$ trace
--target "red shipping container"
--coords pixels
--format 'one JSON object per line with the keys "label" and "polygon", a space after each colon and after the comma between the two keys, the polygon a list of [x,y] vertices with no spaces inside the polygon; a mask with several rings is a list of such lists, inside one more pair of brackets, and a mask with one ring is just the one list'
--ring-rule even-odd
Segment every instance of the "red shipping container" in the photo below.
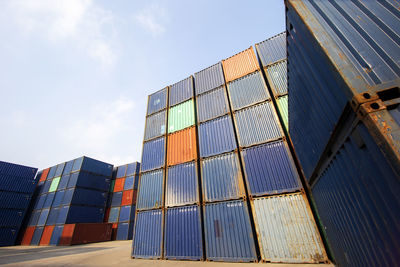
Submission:
{"label": "red shipping container", "polygon": [[123,191],[122,201],[121,202],[121,206],[130,205],[132,204],[133,198],[133,190],[125,190],[127,191]]}
{"label": "red shipping container", "polygon": [[44,170],[43,171],[40,178],[39,182],[45,181],[48,175],[50,168],[48,168]]}
{"label": "red shipping container", "polygon": [[53,231],[55,226],[45,226],[44,230],[43,231],[41,239],[39,245],[49,245],[52,235]]}
{"label": "red shipping container", "polygon": [[33,237],[34,232],[36,227],[34,226],[30,226],[26,228],[23,238],[21,242],[21,245],[30,245],[31,241]]}
{"label": "red shipping container", "polygon": [[112,223],[83,223],[79,224],[68,224],[64,225],[63,231],[58,245],[71,245],[84,244],[88,243],[109,241],[111,240],[112,228]]}
{"label": "red shipping container", "polygon": [[103,221],[106,222],[108,222],[110,212],[111,208],[107,208],[105,212],[104,219]]}
{"label": "red shipping container", "polygon": [[136,205],[137,195],[137,189],[134,189],[133,192],[133,202],[132,200],[133,203],[132,204]]}
{"label": "red shipping container", "polygon": [[114,191],[115,192],[123,191],[125,180],[125,178],[119,178],[115,180]]}

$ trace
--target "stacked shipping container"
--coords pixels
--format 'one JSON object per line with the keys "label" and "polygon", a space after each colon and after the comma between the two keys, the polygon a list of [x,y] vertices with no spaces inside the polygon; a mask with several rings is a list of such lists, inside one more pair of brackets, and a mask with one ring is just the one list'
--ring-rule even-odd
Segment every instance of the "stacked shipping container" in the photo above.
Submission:
{"label": "stacked shipping container", "polygon": [[34,177],[38,169],[25,166],[0,161],[0,246],[10,246],[15,244],[20,230],[23,225],[23,220],[27,211],[38,180]]}
{"label": "stacked shipping container", "polygon": [[291,1],[286,1],[288,61],[289,117],[290,132],[293,144],[311,188],[315,203],[336,261],[338,265],[359,266],[371,265],[390,266],[398,264],[400,247],[398,217],[400,213],[400,154],[400,126],[400,81],[400,34],[399,3],[395,1]]}
{"label": "stacked shipping container", "polygon": [[[26,245],[67,245],[75,233],[75,229],[79,229],[83,226],[76,227],[70,224],[87,223],[102,223],[104,216],[104,212],[111,180],[112,169],[112,165],[86,157],[82,157],[57,165],[42,171],[40,179],[37,187],[38,195],[33,204],[33,209],[21,244]],[[92,227],[92,228],[107,232],[108,226]]]}
{"label": "stacked shipping container", "polygon": [[139,176],[140,164],[141,163],[135,162],[134,163],[123,165],[116,168],[113,173],[113,178],[111,182],[110,187],[106,211],[105,222],[113,223],[113,229],[112,240],[127,240],[132,239],[133,233],[133,228],[136,205],[137,192]]}

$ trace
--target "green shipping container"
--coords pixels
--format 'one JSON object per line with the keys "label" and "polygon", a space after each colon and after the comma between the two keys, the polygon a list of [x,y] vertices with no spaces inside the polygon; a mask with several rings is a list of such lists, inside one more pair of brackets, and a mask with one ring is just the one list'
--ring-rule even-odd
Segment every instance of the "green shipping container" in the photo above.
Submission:
{"label": "green shipping container", "polygon": [[184,102],[169,109],[168,120],[168,133],[172,133],[186,128],[191,126],[195,124],[194,108],[194,104],[193,100],[189,100],[189,101]]}
{"label": "green shipping container", "polygon": [[109,192],[113,192],[115,184],[115,180],[112,180],[110,185],[110,189]]}
{"label": "green shipping container", "polygon": [[60,181],[60,177],[57,177],[53,179],[50,187],[48,192],[55,192],[57,189]]}
{"label": "green shipping container", "polygon": [[286,96],[282,96],[277,99],[278,106],[279,112],[281,116],[283,119],[285,128],[289,133],[288,116],[288,95],[284,95]]}

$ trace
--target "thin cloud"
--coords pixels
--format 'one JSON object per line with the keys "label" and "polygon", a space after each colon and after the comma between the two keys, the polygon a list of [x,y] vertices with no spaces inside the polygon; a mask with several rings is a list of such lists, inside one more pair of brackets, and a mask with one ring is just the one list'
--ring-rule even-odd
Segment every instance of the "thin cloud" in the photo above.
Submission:
{"label": "thin cloud", "polygon": [[134,16],[135,20],[147,31],[155,37],[164,34],[166,31],[165,25],[169,22],[168,14],[166,9],[157,4],[151,4],[143,9]]}

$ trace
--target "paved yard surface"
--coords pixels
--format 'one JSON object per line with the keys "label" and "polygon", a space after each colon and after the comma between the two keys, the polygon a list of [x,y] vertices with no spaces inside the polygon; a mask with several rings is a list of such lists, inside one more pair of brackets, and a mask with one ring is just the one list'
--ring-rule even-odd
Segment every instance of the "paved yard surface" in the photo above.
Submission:
{"label": "paved yard surface", "polygon": [[148,267],[152,266],[159,267],[178,267],[182,266],[199,267],[232,267],[269,266],[284,267],[288,266],[299,267],[308,266],[330,267],[334,265],[302,264],[273,264],[251,263],[228,263],[181,261],[159,260],[148,260],[130,259],[131,241],[114,241],[112,242],[107,242],[65,247],[41,246],[26,246],[0,247],[0,265],[9,267],[14,266],[50,266],[54,267],[69,266],[95,267],[100,266],[115,266]]}

